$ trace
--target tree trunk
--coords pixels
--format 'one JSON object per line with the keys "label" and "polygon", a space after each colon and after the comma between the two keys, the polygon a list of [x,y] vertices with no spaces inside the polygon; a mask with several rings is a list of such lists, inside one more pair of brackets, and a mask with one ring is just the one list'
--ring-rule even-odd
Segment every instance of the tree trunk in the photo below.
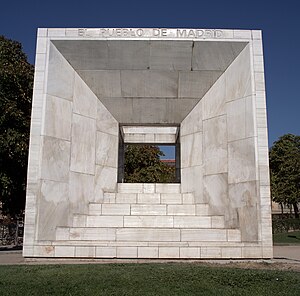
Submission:
{"label": "tree trunk", "polygon": [[299,218],[299,211],[297,203],[295,203],[297,202],[293,203],[294,212],[295,214],[295,218]]}
{"label": "tree trunk", "polygon": [[283,205],[284,204],[280,203],[281,211],[281,217],[283,220]]}

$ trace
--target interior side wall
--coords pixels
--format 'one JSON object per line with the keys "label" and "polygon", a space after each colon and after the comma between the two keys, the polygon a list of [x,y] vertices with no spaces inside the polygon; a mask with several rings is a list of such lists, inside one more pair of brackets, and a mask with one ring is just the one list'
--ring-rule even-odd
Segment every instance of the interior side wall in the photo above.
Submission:
{"label": "interior side wall", "polygon": [[52,44],[50,44],[50,54],[48,70],[48,81],[46,90],[44,116],[44,125],[42,131],[42,140],[40,165],[41,169],[40,187],[37,193],[38,200],[37,235],[37,240],[54,240],[56,226],[69,226],[74,213],[87,213],[89,202],[98,201],[103,198],[103,190],[110,191],[115,190],[116,183],[117,169],[118,124],[102,104]]}
{"label": "interior side wall", "polygon": [[184,192],[194,192],[196,203],[209,203],[211,214],[219,215],[225,214],[226,227],[232,228],[240,227],[243,241],[258,241],[258,177],[256,171],[256,154],[255,149],[256,141],[254,129],[254,113],[253,103],[254,97],[252,91],[251,79],[250,46],[248,45],[234,61],[184,120],[181,125],[181,147],[182,187]]}

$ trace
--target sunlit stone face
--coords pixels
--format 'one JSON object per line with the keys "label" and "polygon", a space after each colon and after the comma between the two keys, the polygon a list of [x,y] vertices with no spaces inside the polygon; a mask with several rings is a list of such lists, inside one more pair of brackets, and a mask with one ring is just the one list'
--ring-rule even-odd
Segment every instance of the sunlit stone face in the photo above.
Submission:
{"label": "sunlit stone face", "polygon": [[[40,257],[199,258],[272,258],[266,117],[255,114],[265,114],[265,96],[261,32],[246,30],[161,29],[127,28],[103,29],[40,29],[38,36],[34,93],[33,99],[25,229],[24,257]],[[179,184],[118,184],[120,146],[121,141],[128,143],[176,144],[180,162],[175,166],[181,177]]]}

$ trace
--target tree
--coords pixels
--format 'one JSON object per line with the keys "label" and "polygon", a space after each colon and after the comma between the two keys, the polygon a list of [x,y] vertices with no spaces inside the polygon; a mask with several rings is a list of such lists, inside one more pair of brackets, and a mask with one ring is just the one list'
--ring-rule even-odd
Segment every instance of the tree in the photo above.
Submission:
{"label": "tree", "polygon": [[4,214],[9,214],[12,218],[23,212],[25,203],[25,194],[29,136],[32,92],[33,86],[33,81],[34,67],[27,62],[27,58],[23,51],[20,43],[6,38],[0,35],[0,105],[1,109],[0,118],[0,200],[2,204],[2,210]]}
{"label": "tree", "polygon": [[269,153],[270,159],[271,185],[271,190],[273,201],[277,202],[281,204],[292,205],[294,209],[295,217],[299,219],[299,213],[298,204],[300,201],[300,137],[292,134],[286,134],[279,138],[279,140],[275,142],[271,148]]}
{"label": "tree", "polygon": [[168,165],[160,161],[160,156],[164,156],[163,152],[157,146],[149,145],[127,145],[125,149],[125,165],[124,178],[125,182],[132,183],[165,183],[174,182],[175,178],[175,168]]}

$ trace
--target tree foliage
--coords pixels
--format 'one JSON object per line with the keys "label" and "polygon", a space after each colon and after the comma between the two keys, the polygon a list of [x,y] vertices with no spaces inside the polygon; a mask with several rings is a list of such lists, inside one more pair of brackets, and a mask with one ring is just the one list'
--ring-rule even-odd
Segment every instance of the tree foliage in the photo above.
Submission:
{"label": "tree foliage", "polygon": [[271,183],[271,190],[273,201],[281,204],[290,205],[294,207],[295,216],[299,218],[299,213],[297,203],[300,203],[300,136],[295,135],[291,134],[286,134],[279,138],[274,144],[271,148],[269,153],[270,159]]}
{"label": "tree foliage", "polygon": [[0,197],[2,204],[2,211],[13,216],[20,214],[24,208],[25,200],[25,192],[28,150],[29,134],[33,80],[34,67],[28,63],[26,55],[23,53],[21,43],[7,39],[3,36],[0,36],[0,104],[1,108],[0,119]]}
{"label": "tree foliage", "polygon": [[130,183],[167,183],[175,181],[175,167],[171,167],[168,165],[160,161],[160,156],[164,156],[163,152],[157,146],[149,145],[127,145],[125,149],[125,164],[124,181]]}

